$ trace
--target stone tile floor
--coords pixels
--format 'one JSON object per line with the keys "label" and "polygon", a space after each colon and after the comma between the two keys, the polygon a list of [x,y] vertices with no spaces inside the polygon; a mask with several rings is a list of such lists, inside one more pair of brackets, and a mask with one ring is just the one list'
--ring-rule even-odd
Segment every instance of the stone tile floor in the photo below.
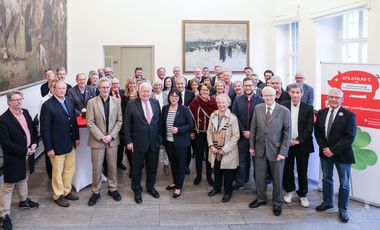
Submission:
{"label": "stone tile floor", "polygon": [[[40,208],[35,210],[19,210],[17,196],[14,191],[11,212],[14,229],[53,229],[60,230],[73,229],[77,230],[86,229],[98,230],[109,229],[192,229],[201,230],[218,229],[222,230],[229,229],[269,229],[273,230],[312,229],[328,230],[351,229],[365,230],[374,229],[380,229],[380,208],[371,206],[367,207],[362,203],[350,201],[350,222],[346,225],[339,221],[337,208],[331,212],[317,213],[314,208],[321,202],[321,194],[314,183],[310,183],[308,196],[311,206],[307,209],[301,207],[296,198],[292,204],[283,204],[283,212],[281,216],[277,217],[273,215],[271,202],[256,209],[251,209],[247,206],[255,197],[253,182],[248,184],[246,189],[234,192],[231,201],[226,204],[221,203],[222,193],[210,198],[206,195],[211,188],[204,179],[198,187],[192,184],[194,177],[194,164],[191,165],[192,172],[186,178],[182,196],[176,199],[172,199],[172,192],[166,191],[165,187],[171,183],[171,176],[165,176],[161,165],[159,166],[156,187],[162,197],[155,199],[143,191],[143,201],[142,205],[136,205],[133,199],[133,194],[130,188],[130,180],[124,171],[118,171],[119,189],[123,199],[119,202],[113,201],[111,197],[107,195],[107,184],[103,182],[103,189],[101,193],[101,197],[96,206],[88,207],[87,202],[91,194],[91,188],[87,187],[78,193],[80,200],[71,202],[70,208],[61,208],[54,203],[51,197],[52,192],[45,171],[44,157],[40,157],[37,162],[36,171],[29,179],[29,194],[32,199],[40,203]],[[271,186],[268,186],[268,198],[271,198]]]}

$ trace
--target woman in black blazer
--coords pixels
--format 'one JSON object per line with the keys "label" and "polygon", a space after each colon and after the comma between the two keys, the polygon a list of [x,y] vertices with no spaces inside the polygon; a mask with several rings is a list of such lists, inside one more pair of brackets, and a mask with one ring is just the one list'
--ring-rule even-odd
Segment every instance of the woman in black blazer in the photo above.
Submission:
{"label": "woman in black blazer", "polygon": [[184,106],[179,102],[181,93],[178,89],[172,89],[169,93],[168,98],[169,104],[164,106],[162,109],[162,115],[161,119],[162,128],[161,133],[163,138],[166,151],[168,155],[173,179],[173,184],[167,186],[166,190],[175,190],[173,194],[173,198],[178,198],[181,194],[182,188],[184,180],[188,150],[190,146],[190,130],[193,126],[191,114],[188,108]]}

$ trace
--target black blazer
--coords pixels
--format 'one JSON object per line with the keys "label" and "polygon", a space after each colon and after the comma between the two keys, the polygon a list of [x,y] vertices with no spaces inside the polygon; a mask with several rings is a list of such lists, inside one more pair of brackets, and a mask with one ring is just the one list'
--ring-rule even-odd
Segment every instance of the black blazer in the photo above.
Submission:
{"label": "black blazer", "polygon": [[225,94],[227,94],[230,98],[234,98],[236,95],[234,94],[236,94],[234,90],[234,85],[232,82],[228,92],[225,92]]}
{"label": "black blazer", "polygon": [[[9,183],[15,183],[20,181],[26,178],[26,161],[27,147],[28,149],[27,143],[26,134],[17,120],[14,116],[9,109],[0,116],[0,144],[2,148],[3,154],[4,182]],[[27,109],[23,109],[23,113],[28,125],[31,137],[31,144],[38,144],[37,130]],[[28,160],[30,175],[34,170],[34,161],[35,157],[34,154],[29,156]]]}
{"label": "black blazer", "polygon": [[[313,139],[312,135],[313,131],[314,121],[314,113],[313,106],[303,102],[301,102],[300,105],[298,117],[298,136],[296,139],[300,142],[299,145],[299,149],[301,152],[306,154],[314,152]],[[291,109],[291,102],[290,100],[282,103],[281,104],[288,108],[290,111]]]}
{"label": "black blazer", "polygon": [[315,125],[315,133],[316,139],[319,145],[320,157],[323,158],[327,158],[323,153],[323,148],[329,147],[333,154],[333,158],[334,162],[341,163],[355,163],[355,158],[353,153],[352,144],[355,138],[357,129],[356,122],[356,115],[348,110],[342,107],[340,107],[331,127],[331,130],[327,141],[325,134],[325,124],[327,115],[329,108],[322,109],[318,112],[317,119]]}
{"label": "black blazer", "polygon": [[43,97],[49,93],[49,91],[50,91],[48,82],[45,82],[45,83],[41,85],[40,90],[42,98]]}
{"label": "black blazer", "polygon": [[87,107],[87,104],[88,100],[96,96],[96,92],[94,88],[91,86],[86,85],[85,87],[85,91],[84,98],[83,97],[78,86],[77,85],[68,90],[67,96],[71,98],[74,104],[74,106],[76,114],[77,115],[81,114],[81,111],[82,109]]}
{"label": "black blazer", "polygon": [[[247,117],[246,116],[247,112],[246,103],[246,95],[239,95],[241,96],[237,96],[232,106],[232,113],[234,113],[238,119],[240,134],[241,132],[240,139],[244,139],[244,138],[242,134],[243,131],[249,131],[251,130],[247,127],[246,122]],[[259,96],[255,94],[252,97],[251,105],[249,115],[250,119],[249,120],[250,124],[253,115],[254,109],[257,104],[264,103],[264,100]]]}
{"label": "black blazer", "polygon": [[[173,134],[174,142],[174,146],[177,148],[185,148],[189,147],[191,143],[190,138],[190,131],[193,127],[193,123],[192,116],[189,109],[186,107],[182,105],[178,105],[178,108],[175,117],[174,121],[173,126],[178,128],[178,132],[177,134]],[[170,105],[166,105],[162,107],[161,128],[161,135],[165,144],[167,132],[167,118]]]}
{"label": "black blazer", "polygon": [[67,114],[58,100],[54,96],[49,99],[42,105],[40,119],[40,129],[46,152],[53,150],[57,156],[58,155],[69,153],[75,145],[75,141],[79,139],[79,129],[77,123],[75,111],[72,101],[70,97],[66,97],[65,101],[69,114]]}
{"label": "black blazer", "polygon": [[160,106],[158,100],[151,98],[149,99],[152,109],[153,115],[150,123],[148,123],[145,117],[141,102],[139,98],[128,102],[124,120],[124,132],[125,136],[126,144],[133,143],[135,152],[147,152],[150,147],[154,151],[158,151],[161,141],[160,134],[161,126],[160,122],[161,112]]}
{"label": "black blazer", "polygon": [[191,102],[195,97],[195,96],[194,92],[191,91],[187,89],[185,89],[185,99],[184,104],[185,106],[189,106],[189,105]]}

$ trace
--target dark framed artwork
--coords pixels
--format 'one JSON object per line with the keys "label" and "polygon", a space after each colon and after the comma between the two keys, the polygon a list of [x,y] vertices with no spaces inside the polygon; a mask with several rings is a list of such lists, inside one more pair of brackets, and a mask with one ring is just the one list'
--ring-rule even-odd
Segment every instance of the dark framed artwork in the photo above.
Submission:
{"label": "dark framed artwork", "polygon": [[183,20],[183,68],[184,72],[193,72],[195,68],[207,66],[212,70],[215,65],[220,65],[225,70],[229,70],[235,72],[243,72],[245,66],[249,66],[249,21],[231,21],[187,20]]}
{"label": "dark framed artwork", "polygon": [[38,83],[44,79],[44,70],[49,68],[54,69],[58,67],[66,67],[66,36],[67,14],[67,0],[0,0],[0,95],[11,89],[17,88],[20,89],[28,87]]}

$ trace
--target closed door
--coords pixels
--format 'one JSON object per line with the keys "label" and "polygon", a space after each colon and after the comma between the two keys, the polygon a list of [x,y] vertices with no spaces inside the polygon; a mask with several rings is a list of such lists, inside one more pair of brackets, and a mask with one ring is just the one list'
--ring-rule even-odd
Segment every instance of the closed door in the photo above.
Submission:
{"label": "closed door", "polygon": [[121,59],[122,63],[121,68],[123,85],[125,85],[127,78],[134,77],[134,71],[136,67],[142,67],[144,72],[144,78],[153,81],[154,77],[154,47],[150,46],[141,46],[137,47],[121,47]]}

